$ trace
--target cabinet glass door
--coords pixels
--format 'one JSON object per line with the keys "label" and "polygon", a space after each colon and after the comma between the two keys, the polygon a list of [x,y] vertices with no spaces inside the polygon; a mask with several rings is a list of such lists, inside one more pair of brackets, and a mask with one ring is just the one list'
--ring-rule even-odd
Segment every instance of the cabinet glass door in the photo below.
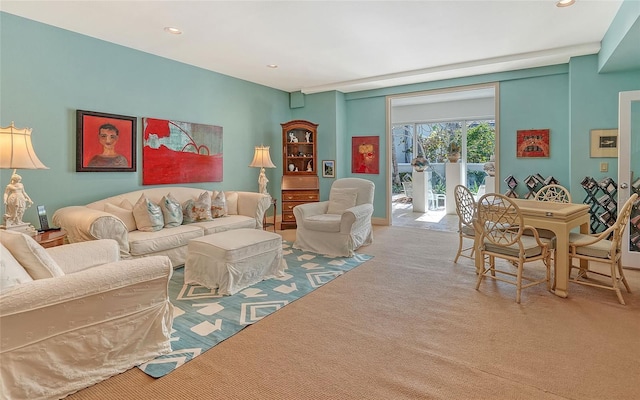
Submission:
{"label": "cabinet glass door", "polygon": [[[619,204],[623,204],[633,193],[640,193],[640,91],[620,92],[619,101],[619,155],[618,162]],[[623,242],[622,264],[626,267],[640,268],[640,200],[635,205],[627,228],[624,233]]]}

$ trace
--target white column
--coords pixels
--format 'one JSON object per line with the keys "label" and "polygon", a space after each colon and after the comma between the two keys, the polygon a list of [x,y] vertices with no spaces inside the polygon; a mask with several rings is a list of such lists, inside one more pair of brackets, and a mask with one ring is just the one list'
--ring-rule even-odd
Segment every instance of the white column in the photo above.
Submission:
{"label": "white column", "polygon": [[428,211],[428,204],[427,191],[429,187],[428,172],[419,172],[414,170],[412,173],[413,191],[413,197],[412,202],[413,208],[413,212],[420,212],[424,213]]}
{"label": "white column", "polygon": [[496,188],[495,183],[495,177],[493,176],[486,176],[485,179],[485,193],[499,193],[499,190]]}
{"label": "white column", "polygon": [[445,164],[446,192],[446,214],[456,214],[455,196],[454,192],[455,188],[458,184],[465,184],[465,163],[453,163],[449,162]]}

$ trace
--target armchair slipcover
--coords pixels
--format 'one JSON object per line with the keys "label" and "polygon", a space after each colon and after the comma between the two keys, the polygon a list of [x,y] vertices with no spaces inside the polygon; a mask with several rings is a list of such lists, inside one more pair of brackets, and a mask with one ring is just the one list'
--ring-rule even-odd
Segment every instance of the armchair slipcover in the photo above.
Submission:
{"label": "armchair slipcover", "polygon": [[[374,209],[373,205],[375,184],[371,181],[359,178],[342,178],[335,181],[331,188],[329,201],[309,203],[296,206],[293,210],[297,225],[296,240],[293,247],[299,249],[327,255],[351,257],[359,247],[372,243],[373,239],[371,219]],[[341,206],[347,208],[342,210]]]}
{"label": "armchair slipcover", "polygon": [[[0,399],[58,399],[171,351],[170,336],[173,317],[168,292],[168,284],[173,269],[167,256],[154,256],[121,261],[117,241],[107,239],[97,240],[43,249],[29,237],[22,241],[30,244],[39,260],[47,260],[48,265],[56,264],[57,276],[29,278],[24,271],[22,282],[1,290],[0,299]],[[30,267],[13,258],[24,260],[29,253],[14,246],[17,241],[0,230],[3,278],[7,278],[5,269],[11,262],[12,268],[23,268],[28,271]]]}

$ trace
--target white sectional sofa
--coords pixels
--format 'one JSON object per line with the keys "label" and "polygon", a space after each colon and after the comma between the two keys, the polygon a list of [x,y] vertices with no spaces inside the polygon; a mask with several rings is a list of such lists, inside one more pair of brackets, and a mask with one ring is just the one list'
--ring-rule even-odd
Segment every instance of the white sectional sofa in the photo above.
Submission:
{"label": "white sectional sofa", "polygon": [[173,186],[169,187],[157,187],[135,191],[111,197],[82,206],[72,206],[61,208],[54,213],[52,222],[67,231],[69,243],[100,239],[112,239],[117,241],[122,259],[145,257],[155,255],[167,255],[174,267],[183,265],[186,259],[187,245],[190,239],[233,229],[246,228],[262,229],[263,219],[265,213],[271,205],[269,196],[255,192],[225,191],[227,216],[162,229],[152,232],[144,232],[136,229],[130,230],[132,225],[110,212],[106,212],[104,208],[121,205],[125,201],[135,205],[143,193],[152,202],[159,204],[164,196],[170,193],[180,204],[197,199],[204,191],[212,195],[216,193],[197,188]]}
{"label": "white sectional sofa", "polygon": [[0,399],[58,399],[162,355],[171,352],[170,336],[173,320],[168,285],[173,270],[168,257],[160,256],[126,260],[120,260],[118,244],[113,240],[98,240],[44,249],[29,236],[14,232],[0,231],[0,386]]}

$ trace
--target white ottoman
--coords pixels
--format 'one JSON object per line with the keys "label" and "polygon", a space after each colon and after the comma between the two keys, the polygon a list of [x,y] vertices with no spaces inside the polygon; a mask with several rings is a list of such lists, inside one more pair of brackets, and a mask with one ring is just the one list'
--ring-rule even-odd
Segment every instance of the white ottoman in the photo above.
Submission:
{"label": "white ottoman", "polygon": [[235,229],[189,240],[185,265],[184,279],[186,284],[198,284],[213,289],[217,287],[220,295],[231,295],[243,289],[260,281],[282,275],[286,267],[286,263],[282,256],[282,237],[278,234],[256,229]]}

